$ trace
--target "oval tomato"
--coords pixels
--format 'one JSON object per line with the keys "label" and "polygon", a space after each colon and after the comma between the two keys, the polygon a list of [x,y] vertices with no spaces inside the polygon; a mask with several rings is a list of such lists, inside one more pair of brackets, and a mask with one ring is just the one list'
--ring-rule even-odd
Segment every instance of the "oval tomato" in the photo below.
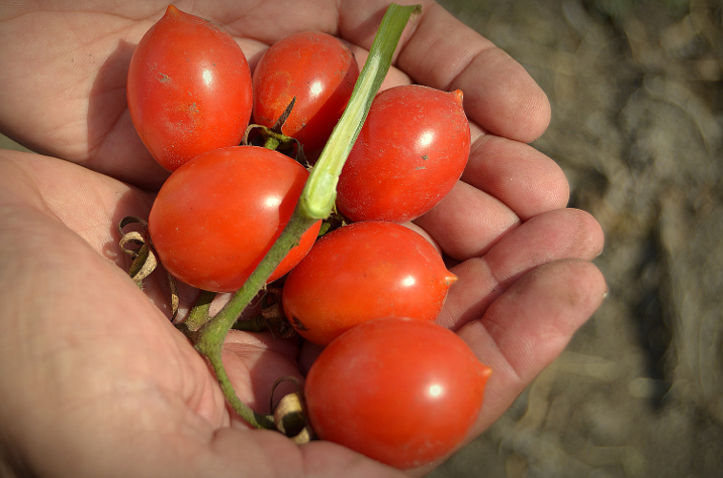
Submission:
{"label": "oval tomato", "polygon": [[350,97],[359,72],[357,64],[351,51],[337,38],[321,32],[300,32],[289,36],[272,45],[264,54],[253,72],[254,105],[253,110],[254,122],[269,127],[275,124],[294,97],[295,102],[291,113],[282,128],[282,133],[295,138],[301,142],[306,152],[313,153],[319,151],[324,145],[333,128],[338,121]]}
{"label": "oval tomato", "polygon": [[491,371],[477,359],[465,342],[454,333],[432,322],[395,318],[365,322],[344,333],[325,348],[311,367],[305,383],[305,397],[310,421],[315,432],[320,438],[343,445],[384,463],[403,469],[417,467],[444,457],[459,445],[476,419],[481,408],[486,381]]}
{"label": "oval tomato", "polygon": [[370,220],[408,221],[431,209],[450,191],[463,172],[470,152],[470,129],[462,105],[462,92],[458,90],[450,93],[419,85],[407,85],[389,89],[379,93],[372,104],[369,114],[343,169],[338,185],[337,205],[341,213],[353,221]]}
{"label": "oval tomato", "polygon": [[370,221],[351,224],[335,230],[322,237],[303,260],[286,278],[282,293],[282,306],[287,317],[298,333],[308,340],[318,344],[326,344],[346,330],[361,322],[384,316],[402,316],[431,321],[439,314],[450,286],[457,278],[446,268],[438,251],[422,236],[406,227],[395,223]]}
{"label": "oval tomato", "polygon": [[[173,172],[162,186],[155,200],[149,216],[149,230],[152,242],[162,264],[172,275],[197,288],[213,291],[232,291],[240,288],[280,234],[293,212],[308,175],[306,169],[294,160],[275,151],[253,146],[237,146],[218,149],[200,155]],[[314,243],[320,226],[318,222],[303,235],[299,245],[292,249],[271,276],[270,281],[282,276],[301,260]]]}
{"label": "oval tomato", "polygon": [[250,118],[252,107],[252,91],[250,70],[244,54],[231,36],[198,17],[185,13],[170,4],[165,14],[144,36],[134,51],[128,72],[127,93],[128,106],[133,123],[141,139],[156,161],[168,170],[172,170],[199,154],[220,147],[238,145],[241,141]]}

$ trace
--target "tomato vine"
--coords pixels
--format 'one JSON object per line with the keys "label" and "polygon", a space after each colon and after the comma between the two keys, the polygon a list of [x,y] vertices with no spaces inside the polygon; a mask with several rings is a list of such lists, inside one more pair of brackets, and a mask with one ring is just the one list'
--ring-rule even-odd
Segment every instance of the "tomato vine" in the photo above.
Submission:
{"label": "tomato vine", "polygon": [[186,328],[185,332],[192,340],[196,349],[208,360],[218,380],[225,397],[236,413],[254,428],[275,428],[271,418],[253,411],[239,399],[235,392],[221,360],[222,344],[229,331],[245,308],[265,285],[267,280],[278,265],[307,229],[319,220],[327,218],[333,210],[336,196],[336,186],[343,166],[368,114],[372,102],[382,83],[391,64],[392,57],[404,29],[411,15],[419,10],[420,6],[402,6],[392,3],[387,9],[376,34],[366,61],[357,81],[348,104],[310,173],[293,214],[277,240],[241,288],[235,292],[230,301],[214,316],[194,323],[199,328],[194,331]]}

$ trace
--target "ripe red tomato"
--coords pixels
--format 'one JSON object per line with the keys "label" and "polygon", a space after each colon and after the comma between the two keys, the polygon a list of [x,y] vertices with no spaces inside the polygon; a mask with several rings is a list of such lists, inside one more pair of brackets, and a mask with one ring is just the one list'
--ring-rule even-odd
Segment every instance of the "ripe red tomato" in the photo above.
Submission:
{"label": "ripe red tomato", "polygon": [[445,266],[439,253],[424,237],[406,227],[395,223],[370,221],[351,224],[335,230],[322,237],[305,258],[286,278],[282,294],[282,303],[285,314],[298,333],[308,340],[318,344],[326,344],[346,330],[361,322],[384,316],[402,316],[431,321],[439,314],[449,288],[456,278]]}
{"label": "ripe red tomato", "polygon": [[359,72],[357,64],[351,51],[338,39],[322,32],[301,32],[289,36],[272,45],[265,53],[255,68],[253,75],[254,102],[253,115],[255,123],[270,127],[274,125],[294,97],[296,98],[292,111],[282,128],[282,133],[300,140],[306,152],[318,152],[324,145],[333,128],[338,121],[350,97]]}
{"label": "ripe red tomato", "polygon": [[432,322],[395,318],[365,322],[344,333],[325,348],[311,367],[305,383],[305,395],[310,421],[315,432],[320,438],[343,445],[384,463],[404,469],[420,466],[446,456],[460,444],[477,417],[482,404],[485,384],[491,370],[479,362],[465,342],[452,332]]}
{"label": "ripe red tomato", "polygon": [[450,191],[463,172],[470,151],[470,129],[462,105],[462,92],[458,90],[450,93],[419,85],[405,85],[385,90],[375,98],[366,121],[343,169],[338,185],[337,205],[341,213],[353,221],[368,220],[384,220],[403,222],[417,217],[430,209]]}
{"label": "ripe red tomato", "polygon": [[[149,215],[149,230],[153,245],[166,269],[174,276],[195,287],[212,291],[232,291],[240,288],[279,235],[291,216],[309,174],[299,163],[278,152],[255,146],[236,146],[213,150],[198,156],[173,172],[160,189]],[[292,250],[275,270],[270,280],[274,280],[289,271],[308,252],[315,240],[320,226],[319,221],[303,235],[299,245]]]}
{"label": "ripe red tomato", "polygon": [[165,14],[144,36],[136,48],[129,67],[127,87],[127,101],[132,120],[141,139],[156,161],[168,170],[172,170],[199,154],[220,147],[237,145],[241,142],[249,121],[252,108],[252,91],[250,70],[244,54],[231,36],[198,17],[185,13],[170,4]]}

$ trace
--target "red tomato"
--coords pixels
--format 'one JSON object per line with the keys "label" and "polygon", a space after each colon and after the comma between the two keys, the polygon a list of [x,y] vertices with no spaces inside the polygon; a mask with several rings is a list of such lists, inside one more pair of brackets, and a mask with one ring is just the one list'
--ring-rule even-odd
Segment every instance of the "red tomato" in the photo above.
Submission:
{"label": "red tomato", "polygon": [[252,90],[249,66],[243,52],[230,35],[221,31],[203,19],[185,13],[170,4],[165,14],[142,38],[133,55],[128,72],[127,95],[128,105],[132,120],[141,139],[154,158],[166,169],[172,170],[199,154],[220,147],[238,145],[241,141],[249,122],[252,106]]}
{"label": "red tomato", "polygon": [[315,432],[320,438],[340,444],[394,467],[405,469],[423,465],[446,456],[460,444],[475,421],[482,405],[484,388],[491,370],[479,362],[465,342],[452,332],[432,322],[395,318],[388,318],[363,323],[343,334],[326,347],[311,367],[305,383],[305,395],[310,421]]}
{"label": "red tomato", "polygon": [[352,52],[338,39],[322,32],[302,32],[294,34],[276,43],[267,50],[256,67],[253,74],[254,104],[253,114],[255,123],[270,127],[274,125],[294,97],[296,98],[292,111],[282,128],[283,133],[299,140],[307,153],[321,150],[347,104],[359,73],[358,67]]}
{"label": "red tomato", "polygon": [[290,322],[305,339],[318,344],[326,344],[346,330],[361,322],[384,316],[402,316],[431,321],[439,314],[449,288],[456,278],[445,266],[439,253],[424,237],[404,226],[388,222],[359,222],[335,230],[322,237],[305,258],[286,278],[282,294],[283,309]]}
{"label": "red tomato", "polygon": [[449,93],[418,85],[406,85],[385,90],[375,98],[366,121],[343,169],[338,185],[337,205],[341,213],[353,221],[370,220],[408,221],[428,211],[450,191],[463,172],[470,151],[470,129],[462,105],[462,94],[460,90]]}
{"label": "red tomato", "polygon": [[[149,230],[153,245],[166,269],[174,276],[195,287],[212,291],[232,291],[240,288],[279,235],[291,216],[309,174],[299,163],[278,152],[255,146],[237,146],[213,150],[198,156],[173,172],[160,189],[149,216]],[[308,252],[315,240],[320,226],[319,221],[303,235],[299,245],[290,252],[277,268],[269,280],[274,280],[289,271]]]}

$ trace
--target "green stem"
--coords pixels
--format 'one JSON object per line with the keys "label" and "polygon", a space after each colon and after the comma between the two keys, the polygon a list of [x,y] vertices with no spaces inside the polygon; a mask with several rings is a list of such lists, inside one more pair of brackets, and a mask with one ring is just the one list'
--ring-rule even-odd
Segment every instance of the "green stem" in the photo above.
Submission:
{"label": "green stem", "polygon": [[265,285],[268,279],[278,265],[293,247],[297,245],[302,234],[317,221],[298,214],[298,207],[277,240],[241,288],[237,291],[223,308],[201,328],[197,346],[210,341],[214,343],[220,338],[221,342],[245,308]]}
{"label": "green stem", "polygon": [[275,150],[278,148],[281,142],[280,141],[277,137],[273,136],[268,136],[263,147],[268,149]]}
{"label": "green stem", "polygon": [[213,346],[213,350],[201,349],[197,344],[197,349],[203,353],[208,359],[211,366],[215,373],[223,393],[229,403],[237,414],[250,425],[256,428],[276,429],[272,419],[266,415],[260,414],[252,410],[244,403],[239,399],[228,376],[222,363],[221,342],[217,346]]}
{"label": "green stem", "polygon": [[274,428],[273,422],[266,419],[264,415],[257,414],[242,402],[236,394],[226,372],[221,359],[223,342],[229,331],[245,308],[265,285],[269,277],[281,261],[298,242],[301,236],[316,220],[303,217],[297,209],[277,240],[257,267],[252,273],[242,287],[235,293],[227,304],[213,317],[200,328],[195,338],[195,347],[203,356],[207,357],[227,400],[237,414],[252,426],[259,428]]}
{"label": "green stem", "polygon": [[391,4],[384,15],[371,47],[366,61],[356,83],[348,104],[325,146],[308,179],[299,201],[300,208],[305,215],[319,219],[325,219],[333,209],[336,198],[336,186],[344,164],[355,142],[367,116],[373,100],[382,83],[391,64],[393,54],[411,14],[421,10],[421,6],[402,6]]}
{"label": "green stem", "polygon": [[211,303],[216,296],[216,292],[201,290],[195,304],[189,313],[188,317],[183,324],[189,331],[194,332],[200,329],[209,319],[209,311]]}
{"label": "green stem", "polygon": [[336,196],[336,185],[343,166],[365,120],[374,97],[382,83],[391,64],[392,57],[402,33],[412,13],[419,11],[419,6],[400,6],[392,3],[386,11],[371,47],[369,55],[358,79],[346,109],[332,133],[316,164],[311,171],[294,213],[277,240],[244,284],[221,310],[200,328],[195,338],[195,347],[203,355],[207,357],[216,375],[226,398],[237,413],[251,425],[260,428],[273,428],[266,416],[257,414],[238,399],[222,363],[221,356],[223,340],[245,308],[264,286],[272,273],[291,248],[298,244],[303,233],[317,221],[328,217],[332,211]]}

